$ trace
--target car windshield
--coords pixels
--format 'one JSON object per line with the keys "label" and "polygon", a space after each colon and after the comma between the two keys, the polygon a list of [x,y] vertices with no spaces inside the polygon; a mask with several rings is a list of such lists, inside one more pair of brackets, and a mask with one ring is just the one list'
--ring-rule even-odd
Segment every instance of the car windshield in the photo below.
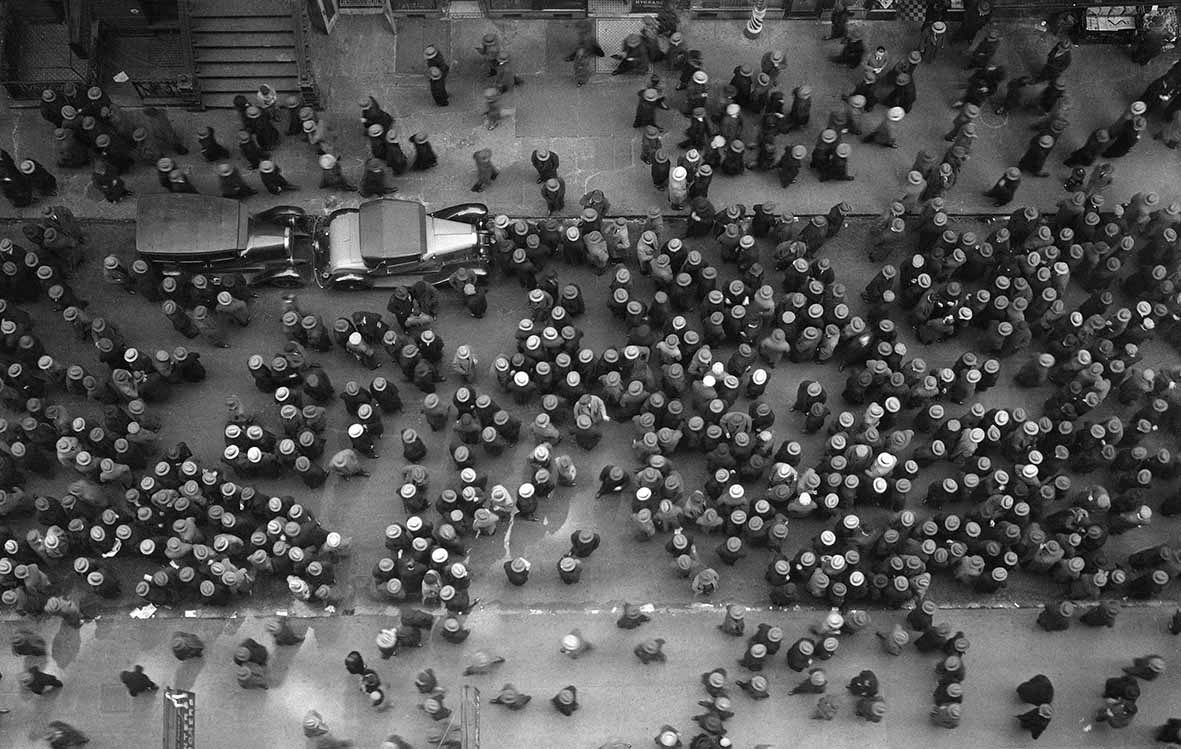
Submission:
{"label": "car windshield", "polygon": [[425,207],[418,202],[390,199],[382,199],[363,204],[360,208],[359,232],[361,255],[367,262],[417,259],[424,253],[426,245]]}

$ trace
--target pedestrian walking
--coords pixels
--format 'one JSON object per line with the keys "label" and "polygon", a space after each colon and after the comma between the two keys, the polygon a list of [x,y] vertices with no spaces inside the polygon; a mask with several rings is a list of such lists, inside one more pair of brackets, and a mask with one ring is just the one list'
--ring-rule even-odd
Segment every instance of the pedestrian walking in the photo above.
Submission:
{"label": "pedestrian walking", "polygon": [[197,134],[198,146],[203,158],[208,162],[214,163],[223,161],[230,156],[228,150],[218,142],[214,129],[208,126],[204,126],[198,129]]}
{"label": "pedestrian walking", "polygon": [[338,158],[331,154],[321,154],[318,160],[321,172],[319,189],[339,189],[352,192],[357,190],[356,186],[346,180],[343,174]]}
{"label": "pedestrian walking", "polygon": [[510,683],[506,683],[501,688],[496,695],[489,700],[491,704],[501,705],[512,711],[519,711],[525,708],[532,699],[531,695],[525,694],[519,691]]}
{"label": "pedestrian walking", "polygon": [[386,166],[382,160],[375,158],[370,158],[365,163],[358,190],[361,197],[381,196],[397,192],[398,188],[387,183]]}
{"label": "pedestrian walking", "polygon": [[1054,689],[1051,680],[1043,674],[1037,674],[1016,687],[1017,696],[1025,703],[1035,705],[1052,703],[1054,695]]}
{"label": "pedestrian walking", "polygon": [[684,166],[677,166],[672,170],[668,180],[667,192],[670,205],[673,210],[683,210],[689,197],[689,190],[688,173]]}
{"label": "pedestrian walking", "polygon": [[336,452],[331,458],[330,465],[332,471],[345,480],[358,476],[367,477],[371,474],[364,469],[361,463],[359,454],[350,447]]}
{"label": "pedestrian walking", "polygon": [[69,724],[64,722],[55,720],[49,722],[44,737],[52,749],[76,749],[89,743],[89,737]]}
{"label": "pedestrian walking", "polygon": [[577,690],[575,686],[571,685],[567,685],[558,692],[555,696],[551,698],[551,703],[558,712],[564,716],[569,717],[579,708],[577,697]]}
{"label": "pedestrian walking", "polygon": [[226,161],[217,165],[216,171],[219,181],[220,190],[222,197],[241,200],[257,194],[255,190],[248,185],[236,167]]}
{"label": "pedestrian walking", "polygon": [[272,620],[268,621],[266,626],[267,630],[271,635],[275,645],[281,647],[298,645],[304,641],[305,637],[295,632],[291,625],[289,617],[284,616],[279,616]]}
{"label": "pedestrian walking", "polygon": [[560,164],[560,160],[557,154],[547,149],[543,148],[534,150],[530,157],[530,161],[538,175],[536,180],[539,185],[550,179],[558,176],[558,171]]}
{"label": "pedestrian walking", "polygon": [[1103,153],[1103,158],[1117,158],[1127,155],[1138,142],[1147,126],[1147,122],[1143,116],[1135,116],[1124,120],[1116,129],[1110,129],[1111,141]]}
{"label": "pedestrian walking", "polygon": [[259,163],[260,179],[265,189],[272,195],[279,195],[285,192],[298,191],[299,187],[293,184],[286,179],[278,165],[273,160],[264,160]]}
{"label": "pedestrian walking", "polygon": [[1034,78],[1034,82],[1046,82],[1051,84],[1059,79],[1071,65],[1072,59],[1072,43],[1068,40],[1064,39],[1057,41],[1047,55],[1044,65]]}
{"label": "pedestrian walking", "polygon": [[862,137],[862,141],[891,148],[898,148],[897,132],[898,124],[905,117],[905,110],[901,107],[891,107],[877,128],[872,132]]}
{"label": "pedestrian walking", "polygon": [[497,88],[503,93],[523,84],[523,79],[515,73],[510,54],[506,51],[502,50],[498,55],[496,59],[495,82]]}
{"label": "pedestrian walking", "polygon": [[[98,161],[94,166],[92,181],[107,202],[116,203],[131,194],[122,178],[108,165],[104,162]],[[28,205],[32,200],[31,189],[22,179],[21,183],[23,191],[20,197],[24,201],[22,205]],[[12,202],[13,198],[8,191],[9,182],[3,181],[6,195]]]}
{"label": "pedestrian walking", "polygon": [[638,99],[632,125],[633,128],[653,126],[659,128],[656,118],[656,111],[661,110],[670,110],[669,106],[665,100],[655,88],[644,88],[637,93]]}
{"label": "pedestrian walking", "polygon": [[1124,673],[1145,681],[1153,681],[1165,672],[1165,660],[1160,656],[1156,654],[1133,658],[1133,665],[1123,667]]}
{"label": "pedestrian walking", "polygon": [[1018,162],[1018,166],[1021,171],[1040,177],[1045,177],[1050,175],[1045,169],[1045,164],[1055,144],[1055,139],[1049,135],[1036,136],[1031,140],[1027,149]]}
{"label": "pedestrian walking", "polygon": [[573,77],[577,87],[581,87],[589,81],[594,69],[594,56],[585,48],[580,46],[567,59],[573,63],[572,67]]}
{"label": "pedestrian walking", "polygon": [[848,22],[853,15],[852,5],[854,0],[836,0],[830,10],[830,30],[828,36],[823,37],[823,40],[833,40],[846,38],[849,34]]}
{"label": "pedestrian walking", "polygon": [[994,206],[999,207],[1006,205],[1011,202],[1021,182],[1021,170],[1016,167],[1009,167],[993,187],[983,193],[985,197],[993,198]]}
{"label": "pedestrian walking", "polygon": [[235,674],[237,682],[242,689],[252,690],[255,689],[261,689],[265,690],[269,689],[267,677],[266,668],[256,663],[251,662],[247,662],[237,667]]}
{"label": "pedestrian walking", "polygon": [[564,210],[565,206],[565,182],[559,177],[555,176],[547,180],[543,185],[541,190],[541,194],[546,205],[548,213],[551,216]]}
{"label": "pedestrian walking", "polygon": [[494,77],[497,73],[497,60],[501,50],[498,36],[494,33],[489,32],[483,35],[481,43],[475,47],[475,51],[484,58],[488,70],[487,77]]}
{"label": "pedestrian walking", "polygon": [[1049,703],[1038,705],[1038,706],[1026,712],[1016,716],[1021,728],[1029,732],[1032,740],[1037,740],[1049,725],[1054,713],[1053,708]]}
{"label": "pedestrian walking", "polygon": [[23,159],[19,165],[19,171],[24,177],[29,187],[33,191],[44,197],[51,197],[57,195],[58,180],[40,163],[32,159]]}
{"label": "pedestrian walking", "polygon": [[492,87],[488,87],[483,91],[484,101],[484,111],[483,113],[486,129],[491,130],[495,129],[500,123],[503,118],[503,113],[500,100],[501,94],[500,88]]}
{"label": "pedestrian walking", "polygon": [[10,639],[11,648],[14,655],[24,657],[44,657],[48,651],[47,645],[43,637],[27,629],[21,628]]}
{"label": "pedestrian walking", "polygon": [[923,60],[933,62],[941,49],[945,46],[947,27],[944,21],[937,21],[924,27],[921,34],[921,46],[920,50]]}
{"label": "pedestrian walking", "polygon": [[1091,132],[1084,144],[1067,156],[1064,160],[1065,165],[1071,167],[1087,167],[1092,165],[1106,149],[1111,140],[1107,128],[1097,128]]}
{"label": "pedestrian walking", "polygon": [[486,188],[490,186],[500,173],[492,163],[492,153],[490,149],[481,149],[472,154],[476,166],[477,178],[475,183],[470,190],[473,192],[483,192]]}
{"label": "pedestrian walking", "polygon": [[37,665],[33,665],[20,675],[20,683],[27,690],[39,696],[55,689],[60,689],[64,687],[63,682],[55,676],[44,672]]}
{"label": "pedestrian walking", "polygon": [[130,696],[135,697],[144,692],[154,692],[158,691],[158,685],[154,683],[151,679],[147,677],[142,666],[137,664],[129,671],[122,671],[120,675],[120,680],[128,690]]}
{"label": "pedestrian walking", "polygon": [[237,138],[240,155],[245,159],[252,169],[257,170],[262,161],[269,158],[269,152],[263,149],[252,134],[244,130],[238,132]]}
{"label": "pedestrian walking", "polygon": [[445,107],[449,105],[449,95],[446,88],[446,75],[443,70],[435,66],[430,66],[427,70],[428,85],[430,93],[435,104],[440,107]]}
{"label": "pedestrian walking", "polygon": [[434,68],[438,69],[442,74],[444,81],[449,74],[450,67],[447,61],[439,50],[437,46],[433,44],[429,44],[424,47],[424,61],[427,69]]}
{"label": "pedestrian walking", "polygon": [[199,637],[192,633],[177,631],[172,636],[170,642],[170,648],[175,658],[180,662],[202,657],[205,645]]}
{"label": "pedestrian walking", "polygon": [[414,157],[411,161],[411,168],[416,171],[421,171],[432,168],[437,165],[438,161],[437,156],[429,140],[428,134],[424,132],[418,132],[411,136],[411,143],[414,147]]}

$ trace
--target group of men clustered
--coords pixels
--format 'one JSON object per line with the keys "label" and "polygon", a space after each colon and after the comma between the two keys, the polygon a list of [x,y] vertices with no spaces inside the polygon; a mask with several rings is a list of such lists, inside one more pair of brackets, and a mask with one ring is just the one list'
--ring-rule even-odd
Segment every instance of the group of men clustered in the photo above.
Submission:
{"label": "group of men clustered", "polygon": [[[628,38],[617,72],[645,71],[662,58],[679,70],[690,120],[680,164],[670,170],[655,112],[666,107],[657,77],[642,91],[633,125],[645,128],[644,158],[675,208],[690,205],[685,237],[675,237],[655,209],[641,225],[608,218],[609,204],[599,191],[584,197],[579,218],[563,224],[557,154],[533,155],[552,218],[536,222],[494,218],[492,265],[527,293],[530,316],[517,327],[515,352],[496,357],[489,382],[470,346],[457,346],[448,367],[463,382],[448,399],[435,391],[445,379],[444,340],[433,327],[440,295],[424,282],[394,290],[384,315],[362,311],[329,323],[287,295],[282,318],[285,346],[269,359],[256,354],[246,363],[257,389],[274,396],[271,414],[253,414],[231,397],[221,465],[203,462],[183,443],[163,448],[151,406],[206,376],[197,351],[139,347],[72,290],[68,280],[80,267],[88,241],[63,205],[23,227],[28,246],[1,240],[3,298],[0,300],[5,366],[0,395],[15,418],[2,422],[1,601],[17,613],[81,626],[88,599],[63,594],[69,569],[95,597],[115,600],[124,595],[115,558],[135,558],[157,568],[134,586],[136,597],[155,606],[229,605],[250,593],[259,576],[282,579],[300,600],[339,606],[347,592],[335,581],[349,543],[291,495],[273,496],[252,484],[294,473],[310,488],[368,473],[363,458],[376,458],[385,417],[404,410],[397,384],[379,374],[337,390],[314,355],[341,348],[371,371],[386,358],[423,394],[422,412],[431,431],[444,433],[455,470],[442,490],[420,463],[429,451],[414,428],[401,429],[404,519],[384,531],[388,553],[373,569],[376,595],[406,607],[375,645],[384,659],[437,635],[459,644],[469,635],[463,619],[477,601],[465,560],[473,537],[495,534],[502,522],[531,517],[579,471],[562,438],[588,453],[601,442],[607,421],[631,423],[636,467],[602,465],[597,496],[624,495],[641,541],[661,538],[675,573],[708,597],[722,578],[706,558],[730,567],[754,548],[767,550],[768,602],[781,607],[811,598],[833,610],[785,649],[788,668],[805,675],[793,692],[819,695],[814,717],[832,720],[839,707],[821,663],[837,654],[841,640],[872,625],[866,607],[909,608],[905,622],[876,633],[892,656],[912,642],[920,653],[938,653],[932,722],[959,725],[969,639],[944,622],[930,593],[933,575],[945,575],[982,594],[997,593],[1015,571],[1045,576],[1061,589],[1036,622],[1046,630],[1113,625],[1123,597],[1155,600],[1181,571],[1181,557],[1168,544],[1114,559],[1105,548],[1108,537],[1181,512],[1177,496],[1161,499],[1153,481],[1177,476],[1177,459],[1157,438],[1176,435],[1181,369],[1141,366],[1141,346],[1154,336],[1175,342],[1179,328],[1178,234],[1181,205],[1140,192],[1126,205],[1105,205],[1103,176],[1070,175],[1070,194],[1052,213],[1021,207],[985,235],[951,230],[942,199],[972,146],[974,119],[1005,78],[990,61],[998,41],[978,1],[952,41],[976,39],[969,62],[975,69],[941,161],[921,153],[903,197],[891,206],[870,247],[873,261],[886,263],[861,293],[865,316],[855,315],[830,260],[817,254],[842,230],[847,204],[804,222],[777,211],[773,203],[717,210],[707,200],[712,168],[739,175],[745,167],[742,110],[761,118],[756,166],[796,181],[804,157],[797,146],[776,159],[775,135],[806,126],[811,116],[808,86],[796,87],[789,108],[774,86],[784,56],[767,52],[758,75],[740,65],[718,99],[695,51],[684,49],[673,12],[661,12],[637,39]],[[184,145],[160,110],[123,114],[100,90],[46,92],[42,110],[54,125],[60,167],[94,164],[96,185],[112,200],[125,191],[118,176],[138,160],[158,165],[162,185],[173,191],[193,191],[185,172],[160,150]],[[884,49],[868,53],[842,2],[833,13],[833,35],[845,39],[840,61],[865,66],[865,79],[821,134],[811,162],[822,178],[847,178],[848,134],[897,145],[893,126],[913,104],[915,65],[944,46],[940,3],[934,1],[923,28],[923,50],[885,72]],[[185,338],[228,347],[228,328],[251,320],[254,295],[241,278],[161,275],[142,259],[128,265],[112,254],[103,261],[105,280],[158,305]],[[776,441],[769,371],[782,363],[836,360],[849,373],[839,403],[815,380],[800,383],[793,407],[803,431],[827,434],[823,454],[808,462],[794,439]],[[1062,73],[1069,63],[1070,43],[1057,45],[1038,75],[1012,82],[999,108],[1017,109],[1024,85],[1047,84],[1038,100],[1045,116],[1017,172],[989,193],[1008,203],[1022,170],[1039,175],[1064,125]],[[1140,98],[1113,127],[1094,133],[1066,164],[1084,166],[1128,152],[1151,116],[1177,117],[1177,65]],[[363,105],[373,159],[360,182],[364,196],[392,192],[384,168],[429,168],[435,162],[425,135],[415,137],[413,157],[402,152],[394,119],[370,98]],[[614,264],[606,306],[626,332],[622,345],[598,351],[583,347],[577,321],[587,308],[579,285],[559,281],[554,259],[604,272]],[[256,104],[240,101],[242,153],[274,194],[293,188],[266,157],[278,141],[278,98],[264,88]],[[1104,702],[1094,717],[1116,729],[1130,724],[1142,684],[1164,672],[1164,658],[1144,655],[1104,684]],[[688,746],[698,749],[731,746],[725,723],[733,715],[729,676],[723,667],[702,674],[705,711]],[[783,647],[784,631],[764,622],[745,641],[735,685],[754,700],[770,696],[762,670]],[[102,369],[57,358],[42,346],[36,314],[24,308],[49,301],[80,341],[92,343]],[[1011,376],[1022,387],[1053,387],[1042,409],[985,408],[974,401],[1002,378],[1002,361],[1038,346]],[[54,193],[49,172],[3,153],[4,193],[17,206]],[[349,188],[314,111],[289,103],[287,130],[320,145],[325,188]],[[965,352],[950,367],[929,366],[898,338],[901,324],[926,343],[971,336],[979,353]],[[1053,684],[1040,673],[1017,688],[1032,709],[1017,718],[1037,739],[1053,715]],[[39,668],[46,642],[30,629],[13,637],[13,652],[29,660],[21,683],[38,694],[63,685]],[[450,711],[431,668],[415,682],[437,727],[430,740],[458,746]],[[492,482],[478,465],[525,442],[528,478],[514,487]],[[233,655],[242,688],[267,688],[268,648],[250,638]],[[861,718],[880,722],[887,706],[877,676],[862,670],[847,686]],[[593,530],[571,533],[571,550],[556,561],[556,576],[573,585],[602,539]],[[202,153],[217,163],[224,195],[245,198],[251,193],[208,128],[198,135]],[[378,672],[356,650],[345,665],[375,706],[387,704]],[[481,279],[463,270],[448,280],[473,317],[486,310]],[[323,463],[330,410],[340,399],[351,444]],[[483,43],[497,85],[491,101],[517,82],[494,38]],[[24,489],[36,477],[78,473],[60,499]],[[809,517],[824,521],[808,545],[787,544],[789,521]],[[204,644],[192,633],[178,632],[171,643],[178,660],[201,657]],[[677,467],[686,454],[702,455],[709,474],[699,489]],[[748,636],[742,606],[728,605],[721,628],[728,636]],[[303,727],[321,746],[344,746],[311,711]],[[438,105],[446,63],[428,48],[428,76]],[[63,392],[101,407],[101,417],[70,417]],[[54,746],[76,746],[86,738],[55,721],[47,737]],[[504,562],[511,585],[526,585],[533,563],[520,557]],[[559,648],[574,659],[593,649],[577,629],[562,638]],[[467,675],[488,674],[504,660],[480,650],[472,656]],[[550,701],[565,716],[578,709],[578,688],[566,685]],[[518,711],[531,698],[507,683],[492,701]],[[156,690],[139,666],[120,675],[131,693]],[[663,661],[663,638],[636,644],[642,664]],[[285,618],[269,624],[277,646],[302,640]],[[627,604],[619,628],[634,629],[651,621],[642,608]],[[877,129],[864,127],[863,114],[880,101],[891,108]],[[921,470],[945,464],[953,476],[918,487]],[[577,71],[598,47],[587,35],[572,56]],[[679,730],[665,725],[657,746],[684,746]],[[511,400],[518,410],[540,408],[527,425],[496,400]],[[1157,738],[1180,742],[1181,721],[1163,724]],[[1089,296],[1068,306],[1067,287],[1075,279]]]}

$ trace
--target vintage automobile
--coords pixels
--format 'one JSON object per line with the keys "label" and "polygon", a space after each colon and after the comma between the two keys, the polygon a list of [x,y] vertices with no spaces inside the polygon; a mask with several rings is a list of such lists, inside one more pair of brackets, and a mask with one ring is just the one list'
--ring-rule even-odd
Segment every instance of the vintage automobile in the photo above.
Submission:
{"label": "vintage automobile", "polygon": [[349,289],[383,288],[414,284],[418,279],[434,285],[443,284],[457,270],[465,268],[478,278],[486,275],[491,236],[487,228],[488,208],[480,203],[463,203],[428,214],[421,203],[402,199],[383,198],[362,203],[359,207],[336,210],[318,224],[312,237],[317,283],[326,288]]}
{"label": "vintage automobile", "polygon": [[305,283],[304,268],[310,264],[309,259],[297,257],[296,245],[299,235],[306,234],[309,218],[301,208],[281,205],[258,213],[251,213],[238,201],[214,196],[194,194],[148,194],[138,198],[136,236],[136,249],[139,256],[155,264],[164,274],[199,273],[210,276],[215,282],[220,274],[240,274],[252,285],[300,286]]}

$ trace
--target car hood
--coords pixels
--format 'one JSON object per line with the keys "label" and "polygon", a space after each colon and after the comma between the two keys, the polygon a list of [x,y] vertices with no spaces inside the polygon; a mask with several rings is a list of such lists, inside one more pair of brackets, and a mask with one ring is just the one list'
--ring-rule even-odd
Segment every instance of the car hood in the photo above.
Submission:
{"label": "car hood", "polygon": [[249,213],[243,209],[238,201],[214,196],[191,194],[149,194],[137,198],[136,248],[140,253],[156,257],[198,255],[236,251],[247,246],[249,234]]}
{"label": "car hood", "polygon": [[394,259],[411,259],[422,255],[427,249],[427,227],[425,207],[421,204],[409,200],[383,199],[362,204],[359,209],[359,250],[363,257],[377,260]]}

